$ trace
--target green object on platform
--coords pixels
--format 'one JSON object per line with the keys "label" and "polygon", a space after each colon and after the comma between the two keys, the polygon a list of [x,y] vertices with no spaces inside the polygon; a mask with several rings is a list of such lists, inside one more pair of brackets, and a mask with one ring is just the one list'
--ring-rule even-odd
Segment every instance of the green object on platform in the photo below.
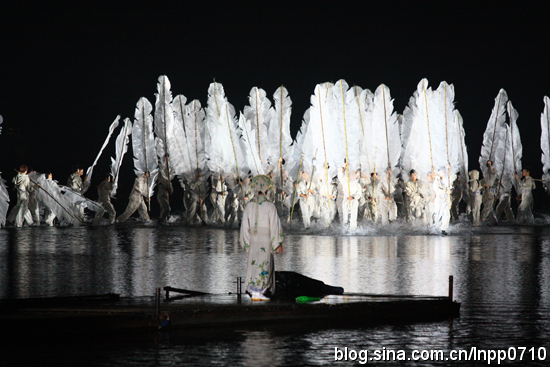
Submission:
{"label": "green object on platform", "polygon": [[296,303],[306,303],[318,301],[321,299],[318,297],[311,297],[305,296],[301,296],[296,298]]}

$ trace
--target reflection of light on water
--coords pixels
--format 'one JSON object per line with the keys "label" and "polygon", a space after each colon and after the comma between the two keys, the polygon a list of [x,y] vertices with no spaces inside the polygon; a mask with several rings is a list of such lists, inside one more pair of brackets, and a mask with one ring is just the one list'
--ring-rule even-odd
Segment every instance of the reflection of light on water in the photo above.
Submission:
{"label": "reflection of light on water", "polygon": [[279,348],[278,343],[271,335],[268,331],[248,331],[247,332],[243,332],[244,340],[241,344],[243,355],[243,366],[272,366],[281,365],[284,356]]}

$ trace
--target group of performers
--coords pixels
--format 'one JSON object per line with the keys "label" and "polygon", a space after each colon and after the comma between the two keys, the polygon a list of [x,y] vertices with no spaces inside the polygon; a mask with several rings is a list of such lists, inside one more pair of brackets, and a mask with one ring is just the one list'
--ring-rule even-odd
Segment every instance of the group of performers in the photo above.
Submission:
{"label": "group of performers", "polygon": [[[516,175],[515,192],[521,198],[516,218],[511,207],[512,189],[507,190],[496,175],[491,161],[487,162],[487,174],[481,179],[477,170],[470,171],[468,184],[464,187],[459,174],[450,188],[446,186],[447,167],[442,167],[422,179],[415,170],[411,170],[405,180],[400,176],[394,180],[389,169],[384,176],[371,172],[348,172],[348,164],[343,164],[336,176],[326,182],[326,172],[316,173],[301,172],[295,181],[289,176],[282,161],[269,173],[270,183],[264,198],[273,203],[282,222],[287,225],[292,220],[301,221],[306,229],[312,226],[322,229],[339,225],[354,230],[361,224],[382,225],[397,221],[415,223],[431,226],[445,234],[452,218],[458,220],[463,208],[475,226],[483,222],[497,224],[505,216],[507,223],[534,224],[532,191],[536,186],[528,168],[524,168],[522,179]],[[87,220],[95,224],[108,224],[102,218],[107,214],[109,223],[124,222],[137,211],[140,220],[149,221],[150,199],[147,188],[148,172],[136,178],[125,211],[117,218],[111,199],[113,188],[112,177],[107,174],[97,187],[97,202],[83,197],[89,185],[83,177],[83,169],[78,165],[68,179],[66,187],[52,180],[52,174],[37,174],[23,164],[12,181],[17,192],[17,202],[7,217],[7,225],[18,227],[29,225],[77,224],[86,222],[85,209],[95,212],[93,220]],[[194,180],[182,180],[185,214],[178,220],[171,219],[170,202],[173,192],[173,186],[169,176],[160,174],[157,185],[157,199],[160,210],[159,222],[211,225],[234,227],[240,226],[245,206],[255,198],[250,175],[239,177],[234,173],[222,174],[212,174],[203,180],[199,171]]]}
{"label": "group of performers", "polygon": [[[301,220],[304,228],[327,228],[337,225],[354,230],[361,224],[383,225],[396,221],[418,223],[446,233],[452,216],[457,221],[462,208],[475,226],[483,222],[497,224],[504,211],[508,223],[534,224],[532,211],[534,182],[528,169],[521,169],[522,148],[517,121],[518,115],[503,89],[499,92],[485,132],[479,162],[481,172],[469,169],[462,117],[454,107],[454,86],[443,82],[433,91],[422,78],[402,115],[394,111],[389,88],[382,84],[373,93],[356,86],[349,87],[345,81],[317,84],[295,140],[290,137],[291,100],[285,87],[278,88],[271,103],[262,89],[255,87],[250,91],[249,104],[237,117],[234,107],[228,102],[222,84],[212,83],[209,88],[207,105],[203,109],[198,99],[188,103],[183,94],[172,98],[168,77],[162,75],[158,80],[155,108],[144,96],[137,101],[133,122],[126,117],[117,137],[109,174],[102,177],[97,187],[97,199],[89,192],[93,170],[119,123],[120,115],[110,126],[108,135],[95,161],[86,171],[80,166],[75,167],[66,185],[59,185],[50,174],[39,174],[23,164],[13,180],[18,199],[17,203],[6,217],[9,198],[5,182],[0,177],[0,226],[46,225],[92,223],[103,224],[127,221],[136,211],[142,221],[149,221],[151,199],[156,193],[161,223],[238,226],[242,219],[244,209],[254,196],[249,181],[258,174],[270,178],[270,187],[265,197],[274,204],[283,224]],[[125,211],[118,216],[110,199],[116,195],[120,170],[131,139],[135,179]],[[541,118],[541,144],[544,172],[550,172],[550,99],[545,97],[545,108]],[[170,206],[176,179],[183,190],[184,213],[179,219],[172,215]],[[512,189],[521,200],[516,218],[511,209]],[[543,175],[543,182],[550,182],[550,174]],[[93,219],[88,219],[87,211],[94,212]]]}

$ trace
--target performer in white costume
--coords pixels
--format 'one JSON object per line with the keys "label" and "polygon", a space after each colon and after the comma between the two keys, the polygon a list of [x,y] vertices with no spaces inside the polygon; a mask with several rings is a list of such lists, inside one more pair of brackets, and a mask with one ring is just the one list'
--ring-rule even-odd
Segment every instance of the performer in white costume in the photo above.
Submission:
{"label": "performer in white costume", "polygon": [[446,170],[445,167],[441,167],[434,178],[433,185],[433,190],[435,194],[433,217],[434,224],[438,230],[445,234],[449,226],[450,218],[451,214],[450,209],[450,203],[451,205],[450,196],[451,192],[444,183],[444,178],[446,174]]}
{"label": "performer in white costume", "polygon": [[16,176],[13,178],[13,182],[17,191],[17,203],[8,216],[7,221],[9,223],[13,223],[15,227],[22,227],[25,215],[28,211],[29,195],[29,191],[33,190],[33,188],[29,178],[27,174],[28,168],[26,165],[22,165]]}
{"label": "performer in white costume", "polygon": [[149,216],[147,210],[144,198],[148,201],[150,201],[149,194],[147,187],[147,183],[149,176],[149,172],[144,172],[146,173],[136,178],[129,198],[129,202],[127,207],[124,213],[118,217],[118,222],[124,222],[137,210],[139,215],[141,219],[145,221],[149,220]]}
{"label": "performer in white costume", "polygon": [[520,180],[516,174],[515,176],[521,191],[521,202],[518,208],[518,212],[517,219],[518,224],[534,225],[534,218],[532,212],[533,203],[533,199],[532,190],[536,188],[534,180],[530,176],[530,171],[528,168],[524,168],[522,172],[523,172],[523,178]]}
{"label": "performer in white costume", "polygon": [[469,203],[471,210],[473,224],[476,226],[480,224],[480,212],[482,201],[482,185],[479,180],[479,170],[470,170],[469,173],[470,180],[469,181],[469,191],[470,203]]}
{"label": "performer in white costume", "polygon": [[343,169],[339,172],[338,176],[342,192],[343,193],[341,205],[342,209],[342,223],[345,227],[349,224],[350,231],[357,229],[358,204],[362,192],[358,179],[352,175],[349,178],[349,186],[347,182],[348,178],[344,176],[348,163],[345,163]]}
{"label": "performer in white costume", "polygon": [[412,221],[416,219],[420,219],[422,217],[423,209],[420,192],[421,184],[417,177],[415,170],[410,170],[410,180],[406,184],[404,191],[405,206],[407,209],[407,217],[408,221]]}
{"label": "performer in white costume", "polygon": [[498,191],[499,195],[499,202],[496,208],[496,215],[497,221],[500,221],[501,216],[504,211],[506,215],[507,222],[510,223],[514,222],[514,216],[513,212],[511,208],[511,189],[506,189],[501,183],[497,186],[499,187]]}
{"label": "performer in white costume", "polygon": [[240,232],[240,245],[248,252],[247,269],[247,274],[245,282],[246,291],[250,294],[253,300],[269,300],[268,295],[273,295],[275,291],[275,273],[273,252],[282,252],[283,231],[275,205],[267,199],[265,194],[269,191],[271,184],[270,178],[261,174],[253,178],[252,182],[256,195],[253,201],[248,203],[244,211]]}
{"label": "performer in white costume", "polygon": [[329,228],[332,222],[334,210],[336,209],[336,202],[337,188],[330,183],[326,184],[325,179],[326,175],[322,174],[319,177],[318,188],[319,192],[317,205],[319,207],[320,215],[320,222],[323,228]]}
{"label": "performer in white costume", "polygon": [[309,181],[309,176],[306,172],[302,172],[302,179],[297,185],[297,190],[296,192],[299,197],[300,203],[300,208],[303,220],[304,228],[308,229],[311,225],[311,218],[315,209],[316,203],[314,195],[315,195],[315,187],[312,182]]}
{"label": "performer in white costume", "polygon": [[[110,199],[113,189],[113,183],[111,179],[111,175],[109,174],[105,176],[104,181],[101,182],[98,187],[98,201],[109,215],[109,219],[111,224],[115,223],[116,216],[116,212],[112,204]],[[94,223],[98,224],[103,216],[104,212],[97,212],[94,219]]]}
{"label": "performer in white costume", "polygon": [[380,216],[382,224],[387,224],[396,220],[397,218],[397,206],[394,199],[394,189],[396,185],[391,178],[391,171],[389,168],[385,178],[379,182],[379,192],[378,192],[380,207],[379,205]]}
{"label": "performer in white costume", "polygon": [[159,168],[159,172],[157,184],[157,200],[159,204],[160,208],[160,212],[159,221],[164,222],[170,217],[171,208],[170,207],[170,196],[173,192],[173,188],[167,166],[168,166],[168,158],[169,157],[165,156],[163,161],[160,162]]}
{"label": "performer in white costume", "polygon": [[483,222],[488,219],[489,219],[492,224],[496,224],[497,220],[496,215],[494,211],[495,193],[496,192],[497,176],[492,165],[492,161],[488,161],[487,166],[488,168],[484,177],[481,181],[483,188],[483,194],[482,198],[483,204],[483,209],[481,215],[481,221]]}

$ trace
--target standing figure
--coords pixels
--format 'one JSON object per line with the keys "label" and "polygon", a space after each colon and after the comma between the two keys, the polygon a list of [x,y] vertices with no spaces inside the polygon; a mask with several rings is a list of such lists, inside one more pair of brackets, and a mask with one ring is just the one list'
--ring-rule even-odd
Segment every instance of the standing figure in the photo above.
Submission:
{"label": "standing figure", "polygon": [[513,212],[511,208],[511,186],[508,190],[501,182],[498,186],[499,201],[496,207],[496,215],[497,221],[500,221],[501,216],[503,211],[505,212],[507,221],[509,223],[514,223],[514,216]]}
{"label": "standing figure", "polygon": [[376,173],[372,171],[371,176],[371,181],[366,187],[367,207],[367,211],[370,212],[370,217],[373,223],[377,223],[380,219],[380,203],[381,199],[380,190],[380,179]]}
{"label": "standing figure", "polygon": [[241,246],[248,252],[247,269],[247,274],[245,282],[246,291],[251,295],[252,300],[269,300],[268,296],[273,295],[275,291],[275,273],[273,252],[282,252],[283,233],[282,228],[275,205],[266,197],[271,185],[270,177],[259,175],[252,179],[252,185],[256,194],[254,200],[246,205],[243,215],[239,238]]}
{"label": "standing figure", "polygon": [[435,194],[433,186],[434,185],[435,173],[429,173],[426,177],[426,182],[420,185],[419,191],[421,198],[421,207],[423,208],[423,212],[422,216],[424,224],[431,226],[434,222],[434,208]]}
{"label": "standing figure", "polygon": [[77,164],[74,168],[74,172],[70,175],[68,179],[67,186],[77,193],[82,193],[83,189],[83,181],[81,176],[83,175],[84,171],[82,167],[78,165]]}
{"label": "standing figure", "polygon": [[[56,218],[56,214],[46,205],[44,207],[44,216],[45,222],[47,226],[53,226]],[[50,187],[54,187],[58,188],[58,187],[57,183],[53,180],[53,175],[52,173],[48,173],[45,175]]]}
{"label": "standing figure", "polygon": [[460,200],[461,202],[463,196],[462,185],[460,179],[460,172],[456,172],[456,178],[453,182],[452,185],[452,190],[451,195],[452,201],[451,208],[452,216],[454,220],[458,220],[459,218],[459,208]]}
{"label": "standing figure", "polygon": [[188,201],[186,205],[187,209],[186,221],[190,224],[198,223],[205,224],[208,222],[207,211],[206,205],[204,199],[206,196],[206,189],[201,178],[201,174],[200,170],[197,170],[196,175],[196,180],[193,181],[189,180],[184,181],[185,185],[186,197]]}
{"label": "standing figure", "polygon": [[517,220],[518,224],[534,225],[534,219],[532,211],[533,203],[533,199],[532,190],[536,187],[534,181],[530,175],[530,169],[525,167],[522,171],[523,173],[523,177],[520,181],[516,173],[515,177],[518,182],[521,192],[521,202],[518,208]]}
{"label": "standing figure", "polygon": [[423,207],[421,202],[421,198],[420,191],[421,185],[418,180],[417,175],[415,170],[410,170],[410,178],[405,187],[404,192],[405,205],[407,210],[407,220],[410,221],[421,218],[423,213]]}
{"label": "standing figure", "polygon": [[435,176],[433,182],[433,189],[435,196],[434,202],[433,219],[434,224],[438,230],[440,230],[445,235],[449,225],[451,214],[451,209],[450,207],[451,203],[450,196],[451,192],[444,183],[444,177],[446,173],[446,167],[441,167]]}
{"label": "standing figure", "polygon": [[29,202],[28,206],[29,212],[25,214],[26,220],[29,225],[36,226],[40,226],[40,209],[38,200],[36,194],[36,186],[32,183],[36,181],[38,174],[30,166],[28,169],[28,175],[32,185],[34,189],[29,191]]}
{"label": "standing figure", "polygon": [[320,222],[323,228],[327,228],[331,225],[333,218],[334,209],[336,209],[336,201],[337,189],[330,181],[329,183],[325,182],[326,178],[326,174],[322,174],[319,176],[318,189],[318,200],[317,205],[320,211]]}
{"label": "standing figure", "polygon": [[483,194],[482,198],[483,202],[483,209],[481,215],[481,221],[483,222],[488,219],[489,219],[492,224],[496,224],[497,220],[496,215],[494,211],[494,205],[496,193],[496,187],[497,179],[496,174],[492,165],[492,161],[488,160],[487,163],[488,170],[487,171],[487,175],[483,178],[481,182],[483,187]]}
{"label": "standing figure", "polygon": [[304,228],[307,229],[311,226],[311,218],[313,215],[315,210],[316,204],[314,194],[315,196],[315,186],[311,185],[314,183],[309,181],[309,176],[306,172],[302,172],[302,180],[295,186],[297,187],[296,192],[298,195],[300,202],[300,211],[301,211]]}
{"label": "standing figure", "polygon": [[13,223],[15,227],[22,227],[25,215],[28,211],[29,197],[30,191],[32,191],[33,187],[27,174],[28,168],[26,165],[21,165],[19,171],[13,179],[12,183],[13,182],[17,191],[17,203],[8,216],[7,221],[9,223]]}
{"label": "standing figure", "polygon": [[397,218],[397,206],[394,197],[394,190],[396,185],[391,178],[391,169],[388,168],[387,173],[385,179],[380,181],[379,184],[378,198],[380,203],[379,210],[382,225],[383,224],[387,224],[396,220]]}
{"label": "standing figure", "polygon": [[346,226],[349,223],[350,230],[356,230],[357,228],[358,205],[362,192],[360,184],[357,178],[352,175],[349,178],[349,185],[348,180],[345,176],[345,172],[349,164],[346,162],[343,168],[339,173],[339,179],[342,192],[342,200],[341,204],[342,212],[342,224]]}
{"label": "standing figure", "polygon": [[468,173],[470,178],[469,183],[469,196],[470,200],[469,205],[471,209],[472,219],[473,225],[478,226],[480,223],[480,210],[482,202],[482,185],[479,180],[479,170],[472,170]]}
{"label": "standing figure", "polygon": [[147,207],[144,200],[150,201],[148,190],[148,179],[150,175],[149,172],[145,172],[144,174],[136,178],[129,198],[129,202],[126,209],[124,213],[118,217],[118,222],[124,222],[137,210],[140,217],[143,221],[147,221],[150,219],[147,211]]}
{"label": "standing figure", "polygon": [[[114,224],[116,217],[116,212],[112,204],[110,199],[112,194],[113,189],[113,185],[111,175],[108,173],[98,187],[98,201],[103,207],[109,215],[110,224]],[[98,211],[95,216],[94,221],[97,225],[103,216],[104,212]]]}
{"label": "standing figure", "polygon": [[170,205],[170,196],[173,192],[173,188],[168,169],[168,156],[165,156],[159,167],[159,174],[157,183],[158,187],[157,192],[157,200],[159,204],[160,208],[160,213],[159,222],[165,222],[169,218],[171,210]]}

